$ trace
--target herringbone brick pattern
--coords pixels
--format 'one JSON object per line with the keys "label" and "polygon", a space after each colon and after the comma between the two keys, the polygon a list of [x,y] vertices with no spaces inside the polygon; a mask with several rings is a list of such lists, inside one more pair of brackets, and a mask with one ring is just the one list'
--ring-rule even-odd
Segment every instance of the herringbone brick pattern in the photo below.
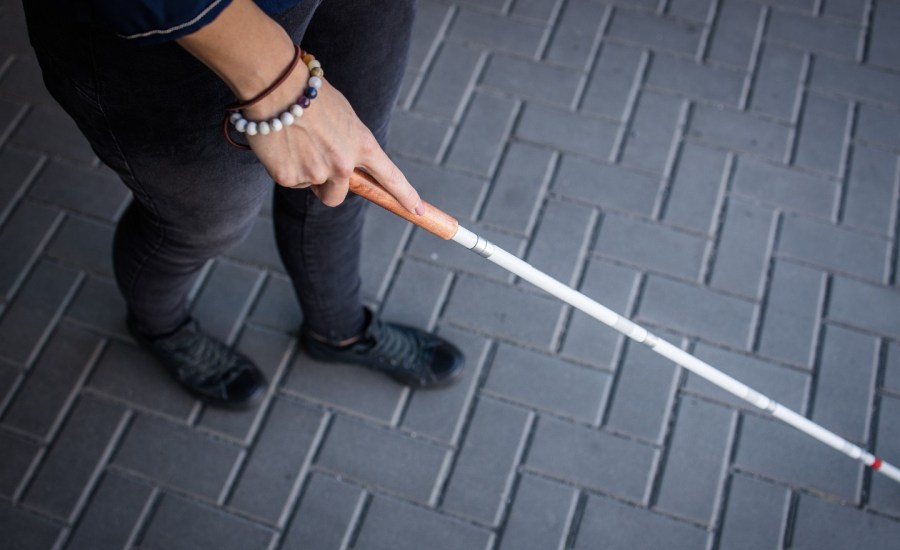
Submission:
{"label": "herringbone brick pattern", "polygon": [[[470,367],[461,384],[439,391],[411,391],[363,370],[317,364],[300,353],[293,336],[301,317],[275,253],[267,212],[246,243],[209,267],[195,290],[193,312],[209,330],[255,358],[273,383],[260,409],[240,414],[208,409],[181,392],[128,337],[108,258],[113,226],[130,198],[42,88],[17,1],[3,0],[0,4],[0,536],[6,548],[564,549],[632,548],[725,549],[893,547],[900,538],[900,486],[758,412],[469,253],[373,208],[366,225],[365,296],[385,317],[434,329],[466,350]],[[392,130],[392,153],[424,196],[491,240],[885,459],[900,463],[900,2],[884,0],[421,0],[408,74]]]}

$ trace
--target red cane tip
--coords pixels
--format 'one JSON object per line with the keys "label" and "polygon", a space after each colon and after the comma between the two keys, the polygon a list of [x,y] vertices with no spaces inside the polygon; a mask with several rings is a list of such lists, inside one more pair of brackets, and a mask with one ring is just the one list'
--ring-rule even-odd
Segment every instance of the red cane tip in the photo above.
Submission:
{"label": "red cane tip", "polygon": [[874,457],[874,460],[871,466],[872,470],[877,470],[881,468],[882,464],[882,460],[878,457]]}

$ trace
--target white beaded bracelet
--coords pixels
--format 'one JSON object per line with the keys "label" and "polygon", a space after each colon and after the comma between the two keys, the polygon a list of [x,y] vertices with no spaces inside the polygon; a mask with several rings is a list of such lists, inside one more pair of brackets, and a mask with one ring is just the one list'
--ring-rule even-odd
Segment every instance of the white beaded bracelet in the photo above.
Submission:
{"label": "white beaded bracelet", "polygon": [[[295,65],[295,60],[284,75],[271,87],[258,97],[245,103],[241,103],[230,106],[226,109],[231,113],[226,119],[237,132],[246,134],[250,136],[259,135],[267,135],[273,132],[279,132],[288,126],[293,125],[310,105],[312,100],[316,98],[323,83],[322,77],[324,73],[318,60],[311,54],[302,50],[297,47],[297,56],[301,58],[308,68],[310,73],[306,87],[296,101],[285,111],[270,120],[258,121],[252,121],[244,118],[241,109],[254,104],[270,93],[287,78]],[[250,149],[247,145],[238,143],[231,139],[226,126],[225,131],[226,140],[233,146],[244,149]]]}

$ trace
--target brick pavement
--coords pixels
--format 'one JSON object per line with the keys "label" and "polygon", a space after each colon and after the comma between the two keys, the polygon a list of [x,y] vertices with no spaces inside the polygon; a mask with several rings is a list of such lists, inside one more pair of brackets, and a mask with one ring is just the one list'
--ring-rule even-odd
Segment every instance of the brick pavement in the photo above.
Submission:
{"label": "brick pavement", "polygon": [[[292,335],[301,317],[275,254],[266,212],[246,243],[207,269],[195,293],[194,312],[209,329],[259,361],[274,385],[260,409],[242,414],[208,409],[179,391],[128,338],[110,270],[108,244],[128,197],[43,90],[16,0],[0,3],[0,535],[6,548],[388,548],[392,549],[809,548],[893,547],[900,538],[900,486],[777,423],[478,258],[376,210],[366,222],[366,299],[391,319],[427,326],[459,344],[469,355],[469,372],[459,384],[441,391],[411,391],[361,370],[316,364],[299,353]],[[392,153],[425,196],[505,248],[657,330],[700,356],[896,464],[900,461],[900,171],[900,2],[884,0],[421,0],[412,57],[392,134]]]}

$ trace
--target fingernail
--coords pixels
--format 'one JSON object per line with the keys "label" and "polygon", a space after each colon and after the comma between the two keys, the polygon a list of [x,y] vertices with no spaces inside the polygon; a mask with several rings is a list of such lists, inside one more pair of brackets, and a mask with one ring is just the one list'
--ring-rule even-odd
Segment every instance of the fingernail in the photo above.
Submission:
{"label": "fingernail", "polygon": [[424,215],[425,211],[424,206],[423,206],[421,201],[418,201],[416,205],[414,210],[417,215]]}

